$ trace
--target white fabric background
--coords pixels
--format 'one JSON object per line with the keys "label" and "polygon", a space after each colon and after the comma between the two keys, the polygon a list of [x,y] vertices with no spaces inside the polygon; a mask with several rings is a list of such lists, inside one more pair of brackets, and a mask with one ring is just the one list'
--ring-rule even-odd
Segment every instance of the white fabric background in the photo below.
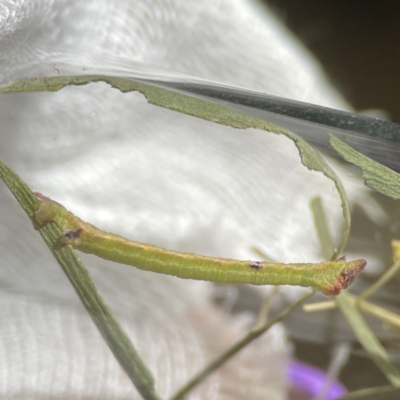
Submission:
{"label": "white fabric background", "polygon": [[[300,164],[297,149],[285,138],[254,131],[238,131],[150,106],[139,93],[122,94],[101,83],[80,87],[70,87],[56,93],[6,95],[0,98],[0,154],[33,188],[61,202],[83,218],[101,227],[133,238],[170,248],[228,257],[255,258],[248,249],[255,244],[280,261],[311,261],[321,259],[308,205],[310,197],[322,193],[331,213],[333,227],[340,227],[340,206],[332,183],[319,174],[309,172]],[[317,64],[265,8],[247,0],[167,1],[90,0],[85,2],[20,0],[0,2],[0,78],[2,82],[27,74],[35,63],[48,65],[48,75],[58,74],[51,66],[62,59],[81,66],[80,55],[99,57],[106,55],[117,63],[120,57],[262,92],[338,108],[347,108],[343,101],[326,82]],[[106,347],[67,281],[27,219],[5,187],[0,188],[0,396],[9,399],[131,399],[135,391]],[[170,394],[210,358],[210,342],[220,350],[230,342],[222,332],[231,332],[230,340],[240,334],[237,321],[227,321],[209,337],[206,327],[217,323],[210,317],[216,312],[208,302],[212,284],[179,280],[112,264],[87,255],[81,255],[102,292],[156,376],[157,388],[163,396]],[[224,377],[209,379],[195,398],[243,398],[243,389],[249,398],[284,399],[284,372],[287,350],[283,328],[277,327],[244,355]],[[249,374],[254,377],[254,370],[260,371],[255,384],[249,384]]]}

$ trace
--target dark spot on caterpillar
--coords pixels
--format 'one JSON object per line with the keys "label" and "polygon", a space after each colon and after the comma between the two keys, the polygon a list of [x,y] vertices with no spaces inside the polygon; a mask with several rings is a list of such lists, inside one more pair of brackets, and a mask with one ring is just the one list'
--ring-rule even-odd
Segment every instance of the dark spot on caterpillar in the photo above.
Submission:
{"label": "dark spot on caterpillar", "polygon": [[249,266],[254,269],[259,270],[262,266],[261,262],[257,261],[254,261],[250,262]]}
{"label": "dark spot on caterpillar", "polygon": [[73,246],[78,246],[80,243],[80,237],[83,230],[84,229],[80,228],[76,230],[69,230],[63,233],[63,234],[60,238],[60,240],[62,244],[69,244]]}

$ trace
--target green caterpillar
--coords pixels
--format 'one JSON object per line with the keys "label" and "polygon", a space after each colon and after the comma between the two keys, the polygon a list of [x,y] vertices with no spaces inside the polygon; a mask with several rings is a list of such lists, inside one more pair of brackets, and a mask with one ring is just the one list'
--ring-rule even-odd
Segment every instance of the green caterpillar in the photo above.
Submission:
{"label": "green caterpillar", "polygon": [[172,251],[148,244],[132,241],[118,235],[103,231],[75,216],[62,205],[39,193],[34,194],[42,202],[36,213],[36,219],[41,226],[53,221],[64,231],[59,241],[65,245],[69,245],[83,252],[93,254],[105,259],[133,266],[141,269],[175,276],[180,278],[212,281],[222,283],[247,283],[257,285],[295,285],[315,288],[329,295],[338,295],[342,289],[346,289],[365,266],[366,260],[358,260],[347,262],[343,259],[315,264],[309,263],[299,263],[289,264],[253,261],[242,261],[230,259],[209,257],[183,252]]}

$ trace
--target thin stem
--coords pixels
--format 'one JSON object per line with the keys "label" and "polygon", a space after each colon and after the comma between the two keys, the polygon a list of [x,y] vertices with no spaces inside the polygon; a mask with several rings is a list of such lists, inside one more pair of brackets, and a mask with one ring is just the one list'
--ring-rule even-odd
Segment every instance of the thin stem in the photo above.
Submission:
{"label": "thin stem", "polygon": [[347,363],[349,357],[351,352],[351,346],[350,342],[340,342],[334,346],[332,357],[330,364],[327,371],[327,378],[324,384],[324,387],[318,395],[318,396],[312,400],[325,400],[331,388],[333,383],[338,379],[340,372]]}
{"label": "thin stem", "polygon": [[274,296],[275,296],[279,289],[279,286],[275,286],[271,291],[268,296],[265,297],[260,308],[255,325],[254,324],[253,330],[259,328],[257,327],[261,327],[267,323],[272,300]]}
{"label": "thin stem", "polygon": [[271,262],[276,262],[276,261],[267,255],[264,251],[259,248],[255,246],[254,246],[250,248],[254,253],[264,260],[273,263]]}
{"label": "thin stem", "polygon": [[392,266],[383,273],[377,281],[361,294],[358,297],[357,301],[361,304],[361,302],[365,300],[378,290],[380,288],[383,286],[389,281],[396,275],[400,268],[400,260],[397,260]]}
{"label": "thin stem", "polygon": [[376,387],[358,390],[347,394],[335,400],[361,400],[382,399],[385,397],[381,397],[385,394],[396,393],[400,393],[400,388],[395,387],[388,385],[386,386]]}
{"label": "thin stem", "polygon": [[315,312],[329,310],[337,308],[337,303],[333,300],[327,300],[329,301],[324,301],[313,303],[303,304],[302,308],[304,312]]}
{"label": "thin stem", "polygon": [[336,300],[343,314],[358,340],[364,349],[393,386],[400,387],[400,372],[390,356],[369,327],[355,305],[355,301],[348,292],[344,292],[339,296],[337,296]]}
{"label": "thin stem", "polygon": [[388,310],[366,301],[357,302],[357,306],[363,311],[380,319],[390,324],[400,328],[400,316],[397,314]]}
{"label": "thin stem", "polygon": [[335,249],[333,243],[332,237],[329,230],[327,223],[326,214],[323,207],[321,197],[317,196],[311,200],[310,205],[313,216],[314,222],[318,236],[322,253],[325,260],[332,260],[335,253]]}
{"label": "thin stem", "polygon": [[252,330],[244,337],[209,364],[191,379],[169,399],[172,400],[183,400],[185,396],[195,387],[213,372],[251,342],[260,336],[275,324],[283,319],[293,311],[297,307],[314,293],[315,291],[313,290],[303,295],[280,314],[269,322],[262,326]]}
{"label": "thin stem", "polygon": [[[70,246],[59,246],[59,239],[62,232],[56,224],[50,223],[39,231],[44,240],[70,281],[83,304],[116,358],[144,399],[149,400],[160,400],[154,389],[154,378],[146,365],[141,359],[129,338],[98,291],[89,273]],[[35,225],[35,210],[40,203],[23,180],[0,159],[0,177],[8,187]]]}
{"label": "thin stem", "polygon": [[[386,309],[364,300],[364,301],[359,302],[357,297],[350,294],[349,298],[353,301],[358,308],[364,312],[369,314],[381,320],[399,328],[400,328],[400,315]],[[304,312],[315,312],[329,310],[337,308],[337,304],[335,300],[330,300],[321,302],[304,304],[302,307]]]}

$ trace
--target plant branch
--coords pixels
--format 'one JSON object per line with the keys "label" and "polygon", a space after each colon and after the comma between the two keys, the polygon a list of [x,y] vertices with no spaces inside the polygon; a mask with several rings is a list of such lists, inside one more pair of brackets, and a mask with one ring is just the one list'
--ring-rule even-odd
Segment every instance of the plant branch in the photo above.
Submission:
{"label": "plant branch", "polygon": [[274,325],[282,320],[289,315],[292,311],[313,294],[316,291],[312,290],[302,296],[271,321],[261,326],[251,330],[247,335],[232,346],[213,361],[191,379],[169,399],[172,400],[183,400],[187,394],[207,377],[251,342],[263,334]]}
{"label": "plant branch", "polygon": [[[73,286],[83,304],[105,340],[116,358],[144,399],[155,400],[159,399],[154,389],[154,379],[151,373],[139,356],[129,338],[98,291],[89,273],[70,246],[59,246],[59,239],[62,233],[59,227],[54,223],[50,223],[44,227],[40,228],[39,232]],[[35,212],[40,203],[23,180],[0,159],[0,177],[8,187],[29,217],[36,228],[38,228],[35,218]]]}

